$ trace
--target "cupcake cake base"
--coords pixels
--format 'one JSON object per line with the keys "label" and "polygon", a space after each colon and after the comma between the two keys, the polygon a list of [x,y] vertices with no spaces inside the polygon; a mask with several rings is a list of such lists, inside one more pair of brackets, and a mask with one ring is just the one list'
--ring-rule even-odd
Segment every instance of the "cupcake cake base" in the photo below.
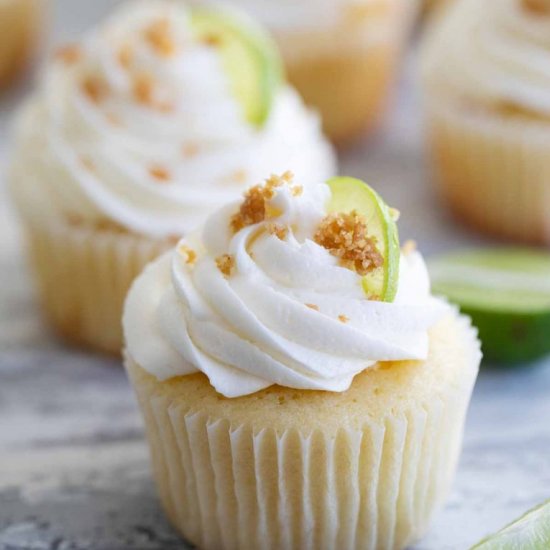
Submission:
{"label": "cupcake cake base", "polygon": [[112,354],[121,354],[123,341],[121,317],[125,296],[134,279],[148,263],[173,244],[169,241],[158,241],[119,231],[36,219],[26,219],[25,226],[31,263],[37,280],[41,302],[45,313],[58,333],[69,342]]}
{"label": "cupcake cake base", "polygon": [[466,318],[449,315],[431,331],[431,348],[428,360],[382,363],[357,375],[350,389],[342,393],[296,390],[275,386],[245,397],[227,399],[216,393],[203,373],[158,381],[127,356],[126,365],[141,405],[152,454],[153,467],[162,502],[174,526],[192,543],[206,550],[219,548],[344,549],[400,549],[422,536],[433,513],[445,498],[453,477],[461,445],[464,419],[480,361],[479,341]]}
{"label": "cupcake cake base", "polygon": [[495,113],[449,105],[439,105],[434,101],[428,112],[428,139],[433,153],[432,157],[437,187],[455,215],[477,229],[499,237],[534,243],[550,243],[550,165],[548,150],[550,131],[547,123],[529,119],[521,115]]}

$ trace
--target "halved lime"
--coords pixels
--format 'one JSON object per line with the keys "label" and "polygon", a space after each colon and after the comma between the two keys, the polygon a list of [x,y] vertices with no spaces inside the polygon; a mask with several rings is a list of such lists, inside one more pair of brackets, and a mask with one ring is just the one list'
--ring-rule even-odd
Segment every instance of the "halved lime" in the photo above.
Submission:
{"label": "halved lime", "polygon": [[445,256],[429,263],[434,293],[445,295],[451,301],[457,304],[463,312],[471,316],[479,331],[485,357],[494,360],[504,362],[518,362],[536,359],[550,352],[550,254],[542,251],[519,248],[501,248],[467,251]]}
{"label": "halved lime", "polygon": [[548,550],[550,547],[550,499],[542,504],[534,508],[518,519],[507,526],[497,533],[488,537],[470,549],[473,550]]}
{"label": "halved lime", "polygon": [[206,8],[196,8],[192,10],[191,23],[197,39],[219,49],[224,68],[230,80],[233,94],[242,105],[246,118],[253,125],[260,126],[265,122],[269,115],[276,93],[283,81],[283,65],[276,46],[270,38],[248,18],[226,10],[213,10]]}
{"label": "halved lime", "polygon": [[355,210],[360,214],[365,217],[368,230],[368,236],[374,238],[377,247],[384,260],[383,265],[363,277],[363,289],[369,298],[375,297],[383,301],[390,302],[394,300],[397,291],[399,272],[400,252],[398,232],[394,213],[377,193],[369,185],[358,179],[350,177],[334,177],[327,182],[332,192],[332,197],[328,207],[329,212],[336,212],[349,213]]}

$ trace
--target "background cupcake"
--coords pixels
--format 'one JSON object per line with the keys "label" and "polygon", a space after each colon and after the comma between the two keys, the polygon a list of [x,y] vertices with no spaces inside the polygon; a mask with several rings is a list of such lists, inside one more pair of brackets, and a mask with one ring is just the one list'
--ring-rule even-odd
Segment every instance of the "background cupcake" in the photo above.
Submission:
{"label": "background cupcake", "polygon": [[479,229],[499,236],[534,242],[548,242],[550,238],[550,166],[549,162],[550,124],[550,66],[544,61],[550,53],[550,3],[546,1],[524,0],[504,0],[494,3],[464,0],[451,7],[426,38],[422,54],[422,72],[431,156],[439,190],[457,216]]}
{"label": "background cupcake", "polygon": [[334,171],[334,156],[321,134],[317,117],[305,110],[296,93],[284,84],[276,52],[261,31],[245,18],[223,12],[191,12],[182,4],[159,1],[129,4],[79,44],[62,48],[48,68],[38,92],[27,102],[17,120],[15,152],[11,172],[11,190],[24,220],[45,309],[59,330],[70,339],[110,351],[119,351],[121,342],[120,318],[123,298],[132,279],[147,262],[172,243],[173,236],[185,234],[213,209],[235,196],[267,171],[291,168],[308,183],[310,173],[316,178],[328,176]]}
{"label": "background cupcake", "polygon": [[37,41],[43,16],[44,5],[48,0],[1,0],[0,5],[0,34],[2,38],[0,42],[0,86],[7,84],[25,65]]}
{"label": "background cupcake", "polygon": [[392,214],[378,196],[359,181],[332,180],[328,186],[303,189],[287,175],[248,190],[243,201],[228,206],[210,218],[203,231],[181,241],[177,248],[150,265],[134,283],[126,304],[124,322],[127,345],[127,368],[142,407],[160,496],[171,520],[190,542],[204,549],[266,547],[291,548],[402,548],[425,532],[430,516],[448,492],[460,450],[464,417],[480,359],[479,344],[467,320],[457,315],[447,304],[430,296],[428,275],[421,256],[411,249],[400,255]]}
{"label": "background cupcake", "polygon": [[[239,5],[267,26],[277,40],[287,67],[289,78],[308,103],[320,111],[326,133],[337,142],[346,141],[377,126],[388,102],[406,38],[418,6],[418,0],[230,0],[231,4]],[[204,4],[206,0],[193,0],[198,4]]]}

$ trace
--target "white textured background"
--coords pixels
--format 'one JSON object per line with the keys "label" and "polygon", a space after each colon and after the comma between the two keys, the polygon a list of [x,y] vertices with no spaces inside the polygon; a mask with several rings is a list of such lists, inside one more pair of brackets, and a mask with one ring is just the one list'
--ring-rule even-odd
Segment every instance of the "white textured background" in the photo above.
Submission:
{"label": "white textured background", "polygon": [[[62,348],[42,322],[21,253],[17,224],[0,183],[0,549],[76,549],[123,550],[183,548],[181,542],[163,519],[149,474],[147,453],[141,432],[141,423],[126,379],[117,362]],[[550,362],[543,363],[511,370],[484,368],[477,384],[467,426],[465,447],[454,491],[445,509],[436,517],[430,534],[414,550],[462,550],[550,495]],[[422,137],[414,90],[414,51],[401,78],[400,94],[385,129],[372,141],[357,144],[342,156],[343,173],[362,177],[377,187],[391,204],[403,211],[400,224],[402,238],[416,238],[422,250],[429,254],[475,242],[473,237],[449,221],[430,190],[422,156]],[[82,30],[99,19],[113,0],[58,0],[54,4],[51,44],[78,37]],[[15,105],[29,85],[24,83],[0,98],[0,163],[7,157],[8,123]]]}

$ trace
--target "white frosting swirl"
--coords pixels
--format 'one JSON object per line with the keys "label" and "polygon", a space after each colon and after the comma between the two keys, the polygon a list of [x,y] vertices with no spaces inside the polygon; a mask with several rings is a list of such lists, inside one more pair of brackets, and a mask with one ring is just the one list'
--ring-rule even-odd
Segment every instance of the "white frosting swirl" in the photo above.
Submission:
{"label": "white frosting swirl", "polygon": [[[134,284],[126,303],[124,325],[128,353],[142,367],[160,379],[202,371],[219,393],[229,397],[245,395],[276,384],[292,388],[345,391],[356,375],[381,360],[426,359],[429,343],[428,330],[449,306],[430,295],[429,278],[423,261],[418,252],[403,256],[398,293],[393,303],[369,301],[362,290],[361,277],[353,271],[339,266],[336,258],[311,239],[325,212],[325,205],[330,192],[326,185],[306,189],[302,196],[294,196],[289,187],[280,187],[268,204],[270,211],[279,213],[275,218],[245,227],[233,235],[228,221],[238,207],[233,203],[209,219],[202,234],[195,234],[184,240],[177,249],[151,264]],[[234,268],[226,278],[217,266],[216,259],[226,252],[234,258]],[[270,232],[273,222],[291,228],[283,239]],[[188,263],[188,248],[197,252],[196,263]]]}
{"label": "white frosting swirl", "polygon": [[[48,67],[41,89],[25,106],[18,120],[16,148],[12,171],[14,192],[25,199],[21,203],[34,206],[36,215],[71,214],[88,221],[110,220],[132,231],[156,237],[185,234],[211,212],[269,173],[292,169],[306,183],[333,175],[335,162],[332,150],[321,134],[318,118],[306,110],[297,95],[289,88],[281,88],[267,122],[259,129],[247,122],[243,107],[231,93],[229,77],[224,70],[217,49],[194,40],[189,23],[189,14],[183,2],[133,2],[114,14],[104,26],[89,35],[78,50],[68,51]],[[151,37],[149,32],[156,23],[164,24],[170,41],[168,53],[163,53],[163,35]]]}
{"label": "white frosting swirl", "polygon": [[489,105],[509,103],[546,115],[550,113],[550,14],[537,14],[527,8],[521,0],[501,0],[494,2],[475,0],[463,0],[455,3],[433,26],[424,46],[422,69],[426,84],[433,91],[452,94],[456,97]]}

